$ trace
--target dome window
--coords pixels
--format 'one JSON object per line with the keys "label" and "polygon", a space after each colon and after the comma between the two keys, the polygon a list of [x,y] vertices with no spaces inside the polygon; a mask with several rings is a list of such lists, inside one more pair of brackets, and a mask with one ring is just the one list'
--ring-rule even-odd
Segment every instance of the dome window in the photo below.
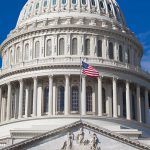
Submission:
{"label": "dome window", "polygon": [[122,62],[123,62],[123,58],[122,51],[122,46],[120,44],[119,49],[119,61]]}
{"label": "dome window", "polygon": [[36,4],[36,9],[40,8],[39,7],[39,3]]}
{"label": "dome window", "polygon": [[86,39],[85,42],[85,48],[84,55],[90,55],[90,39]]}
{"label": "dome window", "polygon": [[99,7],[102,9],[104,9],[104,2],[103,1],[99,1]]}
{"label": "dome window", "polygon": [[59,55],[64,55],[65,46],[64,43],[64,38],[61,38],[59,41]]}
{"label": "dome window", "polygon": [[92,7],[93,6],[97,5],[96,4],[95,0],[91,0]]}
{"label": "dome window", "polygon": [[86,5],[87,3],[87,1],[86,0],[82,0],[82,5]]}
{"label": "dome window", "polygon": [[56,4],[56,0],[51,0],[52,7],[53,6],[57,5]]}
{"label": "dome window", "polygon": [[29,12],[31,12],[32,8],[32,6],[30,6]]}
{"label": "dome window", "polygon": [[108,11],[112,11],[111,6],[111,4],[109,3],[107,4],[108,10]]}
{"label": "dome window", "polygon": [[77,38],[74,38],[72,41],[72,50],[71,54],[73,55],[77,55]]}
{"label": "dome window", "polygon": [[114,59],[114,52],[113,43],[111,41],[109,44],[108,55],[109,53],[109,59]]}
{"label": "dome window", "polygon": [[47,0],[45,0],[44,3],[44,7],[47,7]]}
{"label": "dome window", "polygon": [[47,39],[46,52],[46,56],[51,56],[52,52],[52,40],[50,38],[48,41]]}
{"label": "dome window", "polygon": [[66,0],[62,0],[62,4],[65,5],[66,4]]}
{"label": "dome window", "polygon": [[100,40],[98,40],[97,45],[97,55],[98,57],[102,57],[102,41]]}
{"label": "dome window", "polygon": [[127,56],[128,62],[130,65],[130,51],[131,50],[127,49]]}
{"label": "dome window", "polygon": [[72,4],[75,5],[77,4],[77,0],[72,0]]}
{"label": "dome window", "polygon": [[38,58],[40,53],[40,42],[38,40],[35,44],[35,56],[34,54],[35,58]]}
{"label": "dome window", "polygon": [[28,42],[25,46],[24,59],[24,60],[28,60],[29,58],[29,45]]}
{"label": "dome window", "polygon": [[16,63],[19,63],[20,61],[21,56],[20,58],[21,55],[20,52],[20,47],[17,47],[16,54]]}

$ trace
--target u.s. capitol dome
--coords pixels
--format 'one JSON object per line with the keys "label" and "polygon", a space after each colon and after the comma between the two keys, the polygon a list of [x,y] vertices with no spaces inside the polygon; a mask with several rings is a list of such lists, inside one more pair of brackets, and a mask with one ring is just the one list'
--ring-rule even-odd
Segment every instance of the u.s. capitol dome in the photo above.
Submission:
{"label": "u.s. capitol dome", "polygon": [[[115,0],[28,0],[22,9],[15,29],[11,31],[6,40],[2,43],[0,48],[2,59],[2,67],[0,73],[0,148],[13,149],[17,148],[18,144],[27,144],[22,142],[27,139],[32,141],[33,137],[38,136],[50,130],[55,132],[58,128],[65,132],[67,127],[70,132],[74,124],[83,124],[96,132],[96,127],[104,129],[110,134],[108,130],[114,134],[111,139],[118,135],[118,140],[122,135],[125,139],[122,143],[127,143],[127,147],[123,145],[120,146],[125,149],[148,148],[150,135],[149,116],[148,117],[150,94],[150,75],[141,68],[140,64],[143,53],[143,48],[133,33],[128,29],[122,12],[119,6]],[[91,78],[81,75],[81,60],[91,65],[100,72],[100,77],[96,78]],[[112,147],[106,149],[118,149],[117,144],[112,142]],[[106,138],[103,146],[108,146]],[[81,145],[80,149],[88,149]],[[100,130],[97,134],[101,135]],[[126,137],[130,138],[127,142]],[[31,147],[24,149],[32,149]]]}

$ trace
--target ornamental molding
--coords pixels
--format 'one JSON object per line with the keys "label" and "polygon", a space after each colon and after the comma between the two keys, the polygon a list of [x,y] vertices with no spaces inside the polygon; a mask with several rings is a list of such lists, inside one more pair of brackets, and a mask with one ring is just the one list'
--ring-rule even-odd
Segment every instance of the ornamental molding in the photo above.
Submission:
{"label": "ornamental molding", "polygon": [[[19,70],[15,70],[11,72],[9,72],[5,74],[0,76],[1,84],[1,85],[6,84],[9,80],[10,82],[17,81],[22,78],[24,79],[31,78],[32,78],[34,74],[38,74],[38,77],[46,76],[48,77],[51,71],[54,77],[55,76],[70,74],[71,75],[80,75],[79,65],[78,64],[62,65],[62,64],[60,65],[56,64],[58,65],[45,66],[31,67],[30,65],[30,68],[19,68]],[[113,78],[114,77],[120,79],[118,80],[122,80],[126,81],[129,76],[133,82],[140,84],[140,85],[148,88],[149,90],[149,84],[150,80],[148,75],[147,81],[145,76],[144,78],[143,75],[139,73],[135,73],[131,70],[127,70],[123,68],[122,69],[108,66],[103,65],[105,66],[96,66],[95,68],[100,71],[103,75],[105,77]],[[136,79],[135,77],[136,74]],[[106,69],[107,67],[107,71]]]}
{"label": "ornamental molding", "polygon": [[28,30],[26,30],[22,32],[18,32],[15,34],[11,34],[11,36],[7,36],[9,37],[1,44],[1,51],[7,46],[12,44],[15,43],[19,42],[22,40],[27,40],[30,38],[38,36],[38,37],[41,36],[45,35],[45,36],[49,34],[56,34],[67,33],[67,32],[72,34],[75,33],[87,34],[89,33],[90,35],[94,33],[95,33],[95,35],[104,37],[104,34],[107,38],[110,37],[114,37],[112,38],[120,41],[122,38],[122,42],[127,43],[128,43],[134,46],[135,44],[139,49],[143,50],[142,46],[141,45],[137,40],[136,38],[127,34],[122,33],[119,31],[115,31],[111,29],[107,29],[102,27],[92,27],[92,28],[85,25],[81,26],[73,25],[60,25],[62,26],[48,27],[42,27],[34,29]]}

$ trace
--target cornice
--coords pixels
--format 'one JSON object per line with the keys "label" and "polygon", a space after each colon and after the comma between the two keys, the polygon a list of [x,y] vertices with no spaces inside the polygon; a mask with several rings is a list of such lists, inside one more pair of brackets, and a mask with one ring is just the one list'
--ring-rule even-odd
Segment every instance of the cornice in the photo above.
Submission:
{"label": "cornice", "polygon": [[[67,69],[70,73],[70,75],[73,74],[73,71],[71,71],[72,69],[75,70],[75,69],[80,70],[79,67],[80,69],[80,64],[75,63],[71,63],[69,64],[57,64],[45,65],[33,66],[32,68],[32,66],[25,68],[20,68],[17,70],[11,71],[3,75],[0,75],[0,80],[4,79],[8,77],[11,77],[13,75],[17,75],[30,72],[34,72],[39,71],[39,73],[42,69],[43,71],[50,70],[59,70],[60,68],[60,73],[59,73],[60,75],[62,71],[62,74],[64,74],[63,69],[65,70]],[[144,76],[146,75],[137,72],[133,72],[133,70],[122,68],[118,68],[115,66],[98,65],[94,65],[97,70],[104,69],[102,70],[106,69],[104,70],[109,71],[112,73],[113,71],[115,74],[115,71],[117,76],[117,73],[129,74],[140,78],[143,80],[144,80],[149,83],[150,81],[150,75]],[[123,78],[118,76],[117,77],[118,79],[122,79],[123,81]],[[80,71],[79,70],[78,75],[80,75]],[[46,75],[49,76],[49,73]],[[107,76],[109,77],[109,73]],[[56,75],[55,73],[54,75]],[[40,77],[40,74],[39,75]]]}

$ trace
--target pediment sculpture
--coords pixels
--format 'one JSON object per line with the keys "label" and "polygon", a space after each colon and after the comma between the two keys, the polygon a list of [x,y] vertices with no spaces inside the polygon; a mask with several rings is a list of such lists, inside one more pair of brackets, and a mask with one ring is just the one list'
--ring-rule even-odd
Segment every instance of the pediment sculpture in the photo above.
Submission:
{"label": "pediment sculpture", "polygon": [[76,135],[74,133],[70,133],[70,131],[67,135],[67,139],[63,144],[62,148],[59,150],[75,150],[76,147],[79,147],[80,149],[81,150],[83,149],[84,150],[84,149],[89,150],[101,150],[100,143],[100,142],[96,134],[96,133],[91,134],[89,133],[91,138],[86,138],[89,137],[89,136],[86,137],[86,134],[88,133],[85,133],[83,128],[80,128]]}

